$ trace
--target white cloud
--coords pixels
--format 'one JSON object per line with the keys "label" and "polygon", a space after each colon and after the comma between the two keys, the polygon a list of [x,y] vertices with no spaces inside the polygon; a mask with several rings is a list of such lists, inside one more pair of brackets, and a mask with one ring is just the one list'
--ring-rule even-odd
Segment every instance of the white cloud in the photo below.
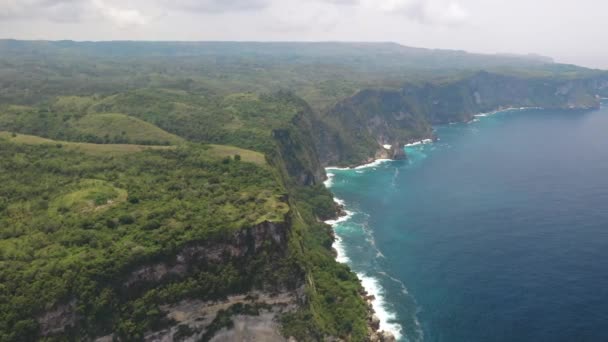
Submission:
{"label": "white cloud", "polygon": [[43,17],[53,21],[70,21],[77,20],[82,13],[83,5],[87,1],[71,0],[0,0],[0,20],[17,20],[30,18]]}
{"label": "white cloud", "polygon": [[173,8],[182,10],[206,12],[227,12],[236,11],[234,12],[257,10],[263,9],[271,5],[271,0],[163,0],[159,1],[167,8]]}
{"label": "white cloud", "polygon": [[25,21],[34,19],[45,20],[56,22],[84,22],[101,19],[119,27],[123,27],[137,25],[144,25],[149,21],[150,17],[139,10],[131,8],[124,8],[116,4],[116,0],[83,0],[0,0],[0,20],[9,21]]}
{"label": "white cloud", "polygon": [[[0,0],[0,20],[17,20],[35,18],[56,21],[81,21],[88,16],[100,16],[110,22],[121,27],[147,24],[154,16],[149,13],[159,12],[167,14],[181,12],[192,14],[203,13],[213,14],[218,13],[259,11],[268,10],[272,13],[283,10],[286,17],[295,16],[289,13],[297,13],[296,17],[331,17],[336,8],[352,7],[351,8],[405,16],[412,21],[432,25],[450,25],[462,23],[468,18],[468,11],[456,0],[309,0],[305,1],[277,0]],[[306,25],[305,19],[300,23],[296,22],[296,26]],[[329,18],[320,20],[325,23]],[[283,20],[291,21],[290,17]]]}
{"label": "white cloud", "polygon": [[390,13],[404,15],[411,19],[424,24],[430,24],[451,25],[464,23],[469,16],[468,12],[460,3],[453,0],[361,0],[361,5],[368,9],[377,10]]}
{"label": "white cloud", "polygon": [[138,10],[134,9],[117,7],[102,0],[93,0],[92,5],[96,12],[105,19],[110,21],[119,27],[123,27],[137,25],[144,25],[151,19]]}
{"label": "white cloud", "polygon": [[[338,5],[335,1],[351,1],[349,0],[333,0],[311,1],[291,0],[281,0],[267,9],[267,15],[272,19],[263,25],[273,31],[283,34],[295,33],[300,32],[304,34],[312,32],[326,32],[332,30],[336,24],[340,22],[343,17],[348,14],[342,8],[332,5],[328,6],[327,2],[330,1]],[[289,40],[289,38],[284,39]]]}

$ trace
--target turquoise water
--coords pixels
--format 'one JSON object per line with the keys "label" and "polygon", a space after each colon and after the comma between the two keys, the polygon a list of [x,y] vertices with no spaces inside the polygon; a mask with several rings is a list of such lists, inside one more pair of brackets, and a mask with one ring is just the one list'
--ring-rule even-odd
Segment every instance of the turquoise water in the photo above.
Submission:
{"label": "turquoise water", "polygon": [[473,123],[448,125],[436,128],[439,142],[406,148],[410,160],[393,162],[356,170],[328,170],[333,176],[328,183],[336,196],[344,202],[351,215],[333,226],[340,240],[336,245],[341,260],[348,263],[361,277],[365,286],[378,297],[375,306],[382,321],[382,328],[393,331],[404,341],[608,341],[608,109],[586,112],[567,112],[540,110],[507,111],[480,118]]}

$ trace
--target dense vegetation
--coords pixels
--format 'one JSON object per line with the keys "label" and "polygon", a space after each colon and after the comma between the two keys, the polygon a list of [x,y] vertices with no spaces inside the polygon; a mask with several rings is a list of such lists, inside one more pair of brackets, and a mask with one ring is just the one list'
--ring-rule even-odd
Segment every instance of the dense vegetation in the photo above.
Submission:
{"label": "dense vegetation", "polygon": [[[122,302],[119,284],[126,273],[136,265],[173,255],[186,244],[198,241],[219,240],[237,230],[262,221],[283,222],[289,208],[281,199],[284,191],[269,169],[230,158],[222,159],[208,156],[206,148],[193,146],[173,150],[140,152],[117,157],[100,158],[81,153],[67,152],[58,145],[31,146],[0,141],[1,188],[0,193],[0,278],[2,285],[0,340],[21,340],[27,336],[36,336],[37,324],[34,318],[41,312],[69,298],[78,298],[78,312],[92,331],[116,330],[130,336],[149,327],[149,320],[158,318],[157,302],[136,302],[151,300],[149,294],[135,301]],[[233,270],[222,269],[221,278],[205,277],[204,288],[198,289],[193,285],[172,286],[157,296],[173,298],[195,290],[202,296],[211,297],[228,293],[233,287],[244,288],[251,285],[242,283],[244,279],[263,276],[258,268]],[[142,305],[138,309],[155,317],[136,317],[132,305]],[[228,280],[229,275],[241,280]]]}
{"label": "dense vegetation", "polygon": [[[356,341],[366,340],[368,313],[356,275],[333,259],[331,228],[321,222],[337,214],[331,193],[321,184],[324,177],[323,164],[351,165],[376,156],[382,144],[395,145],[431,136],[433,123],[467,120],[473,112],[511,105],[593,106],[606,76],[598,71],[556,64],[538,57],[472,55],[462,52],[415,49],[387,44],[129,43],[24,42],[0,40],[0,292],[0,341],[58,340],[91,338],[111,334],[123,341],[140,341],[145,334],[174,324],[164,313],[161,306],[191,299],[211,300],[255,290],[296,292],[303,289],[298,309],[281,317],[283,334],[303,340],[319,340],[331,336]],[[231,324],[231,314],[259,312],[259,307],[235,306],[219,314],[208,331],[216,331]],[[185,250],[231,245],[220,254],[180,265]],[[252,250],[253,228],[278,229],[287,238],[280,243],[270,238]],[[53,319],[66,328],[53,331]],[[474,71],[481,67],[492,70],[492,74]],[[184,336],[192,332],[183,326],[179,332]],[[225,252],[241,248],[243,255]]]}
{"label": "dense vegetation", "polygon": [[[331,230],[318,220],[335,215],[332,195],[318,183],[323,177],[309,132],[314,115],[306,104],[290,93],[278,93],[269,95],[241,94],[206,98],[181,92],[141,89],[109,96],[61,96],[34,106],[7,105],[0,114],[3,180],[2,199],[2,273],[3,295],[1,340],[34,340],[45,326],[39,322],[47,311],[66,307],[75,310],[80,321],[75,329],[62,332],[59,336],[100,336],[111,332],[126,340],[141,339],[144,333],[170,324],[161,313],[160,306],[188,298],[212,299],[257,288],[292,287],[306,283],[308,304],[284,319],[284,333],[306,340],[333,335],[362,340],[367,332],[365,306],[360,296],[361,287],[346,266],[337,264],[331,251]],[[289,247],[278,259],[275,249],[240,261],[202,267],[181,278],[160,282],[152,288],[124,288],[129,276],[139,265],[172,260],[182,247],[198,242],[223,241],[234,232],[266,221],[292,222]],[[164,137],[174,137],[178,135],[191,141],[237,145],[265,153],[225,145],[198,145]],[[163,137],[149,140],[118,140],[112,132],[119,132],[119,137],[152,136]],[[146,149],[134,149],[135,145],[114,145],[125,142],[157,144]],[[129,113],[135,125],[123,125],[126,116],[115,112]],[[178,146],[156,146],[174,142]]]}

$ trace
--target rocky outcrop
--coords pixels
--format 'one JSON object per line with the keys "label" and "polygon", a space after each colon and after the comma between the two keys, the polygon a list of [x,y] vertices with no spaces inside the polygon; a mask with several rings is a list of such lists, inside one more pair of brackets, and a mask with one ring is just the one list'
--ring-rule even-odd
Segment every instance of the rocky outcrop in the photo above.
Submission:
{"label": "rocky outcrop", "polygon": [[[158,331],[146,333],[145,341],[198,341],[202,340],[219,341],[272,341],[283,342],[288,340],[280,334],[279,316],[297,309],[300,296],[303,296],[304,287],[296,291],[273,294],[261,292],[253,292],[245,294],[230,296],[224,300],[214,301],[187,300],[174,304],[162,306],[162,310],[167,320],[173,322],[170,327]],[[224,315],[233,310],[235,315],[229,315],[230,325],[217,328],[217,320],[219,315]],[[239,310],[248,312],[238,312],[234,308],[238,306],[249,308]],[[215,321],[217,331],[211,331]]]}
{"label": "rocky outcrop", "polygon": [[66,332],[67,329],[73,328],[76,324],[78,317],[75,310],[76,306],[76,300],[74,299],[65,304],[58,305],[54,308],[44,313],[37,318],[37,321],[40,327],[40,334],[45,337]]}
{"label": "rocky outcrop", "polygon": [[264,243],[271,243],[274,251],[283,252],[287,247],[287,241],[289,230],[289,222],[274,223],[266,221],[255,226],[235,232],[231,237],[218,240],[209,241],[184,247],[172,260],[149,265],[144,265],[131,272],[124,283],[125,288],[131,288],[150,283],[156,283],[176,277],[181,277],[188,274],[190,270],[199,266],[204,263],[217,263],[236,258],[241,258],[254,254],[263,248]]}
{"label": "rocky outcrop", "polygon": [[286,125],[273,129],[272,136],[276,145],[276,151],[269,156],[273,163],[283,170],[286,174],[285,180],[299,186],[308,186],[322,183],[325,179],[325,170],[321,164],[317,149],[317,145],[314,141],[314,131],[320,124],[319,120],[306,102],[291,94],[283,94],[283,96],[289,97],[293,103],[297,105],[299,111],[293,117]]}
{"label": "rocky outcrop", "polygon": [[380,330],[380,319],[376,315],[372,303],[376,298],[372,295],[365,295],[364,293],[363,298],[366,302],[368,313],[367,324],[368,322],[368,338],[370,342],[392,342],[397,341],[395,337],[392,333],[385,331]]}

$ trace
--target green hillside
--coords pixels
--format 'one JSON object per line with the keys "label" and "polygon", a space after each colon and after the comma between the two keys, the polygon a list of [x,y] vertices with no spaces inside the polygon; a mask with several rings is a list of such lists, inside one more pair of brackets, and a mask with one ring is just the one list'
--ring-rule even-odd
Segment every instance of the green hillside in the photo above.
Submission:
{"label": "green hillside", "polygon": [[[233,160],[227,162],[214,156],[209,156],[205,148],[150,150],[139,153],[100,157],[76,153],[48,144],[36,145],[12,143],[0,138],[0,180],[3,184],[0,196],[0,341],[28,341],[39,335],[40,322],[35,320],[43,311],[61,304],[67,298],[77,298],[79,315],[90,333],[101,334],[113,331],[126,340],[136,340],[145,331],[163,321],[158,308],[162,303],[193,295],[214,298],[239,290],[247,289],[269,277],[279,283],[288,281],[291,273],[267,258],[276,257],[276,247],[268,247],[268,254],[190,272],[159,287],[142,287],[128,295],[122,283],[127,280],[132,269],[153,260],[170,260],[170,255],[193,241],[220,242],[230,238],[235,232],[262,222],[285,222],[289,206],[285,203],[282,188],[270,171],[250,163]],[[217,274],[217,278],[204,275],[202,283],[195,280],[202,274]],[[66,328],[65,333],[79,336],[80,332]]]}
{"label": "green hillside", "polygon": [[[278,316],[285,334],[304,340],[336,335],[362,341],[367,333],[367,309],[361,295],[361,285],[347,267],[336,263],[331,248],[331,229],[318,220],[336,215],[331,195],[321,184],[324,174],[312,143],[311,129],[316,117],[304,101],[287,92],[266,95],[240,94],[224,97],[206,97],[189,93],[143,89],[109,96],[61,97],[50,102],[51,106],[4,106],[0,113],[0,127],[9,131],[0,132],[2,180],[6,185],[0,191],[0,263],[5,272],[0,275],[9,292],[0,292],[0,340],[18,341],[45,338],[52,341],[68,337],[76,339],[112,334],[121,340],[140,341],[145,334],[171,325],[161,307],[184,300],[219,299],[229,295],[261,291],[297,293],[304,291],[308,299],[291,312]],[[266,236],[255,252],[211,262],[199,256],[187,264],[187,273],[125,287],[138,268],[175,264],[176,256],[192,246],[225,246],[227,251],[244,250],[236,235],[254,239],[253,231]],[[115,144],[103,135],[115,130],[104,124],[108,117],[112,122],[118,117],[148,128],[155,124],[190,141],[174,146]],[[64,310],[73,323],[60,325],[53,334],[45,317],[55,317],[57,310]],[[96,112],[109,110],[128,112],[139,119]],[[34,271],[38,275],[33,282],[27,276]],[[260,244],[249,240],[244,246]],[[45,287],[43,297],[35,294]]]}
{"label": "green hillside", "polygon": [[337,218],[340,209],[323,183],[326,177],[323,165],[353,165],[379,158],[404,158],[403,143],[433,136],[433,124],[468,121],[474,113],[512,106],[542,106],[566,110],[592,108],[600,104],[598,96],[608,96],[608,76],[604,72],[555,63],[538,57],[469,54],[464,52],[408,48],[396,44],[338,43],[297,43],[57,42],[0,40],[0,289],[0,341],[71,341],[210,340],[217,331],[233,327],[235,318],[254,316],[286,337],[302,341],[381,341],[365,293],[354,272],[335,260],[333,229],[323,221]]}
{"label": "green hillside", "polygon": [[73,127],[82,134],[92,136],[116,143],[127,142],[139,144],[149,144],[160,143],[166,145],[180,144],[184,140],[157,127],[151,124],[136,118],[130,117],[123,114],[109,113],[107,114],[101,114],[87,115],[77,120],[73,123]]}
{"label": "green hillside", "polygon": [[173,146],[154,146],[146,145],[124,144],[101,144],[85,143],[61,141],[44,138],[38,136],[12,133],[0,131],[0,138],[14,143],[32,145],[46,145],[84,153],[94,155],[117,155],[144,151],[147,150],[162,150],[173,149]]}

